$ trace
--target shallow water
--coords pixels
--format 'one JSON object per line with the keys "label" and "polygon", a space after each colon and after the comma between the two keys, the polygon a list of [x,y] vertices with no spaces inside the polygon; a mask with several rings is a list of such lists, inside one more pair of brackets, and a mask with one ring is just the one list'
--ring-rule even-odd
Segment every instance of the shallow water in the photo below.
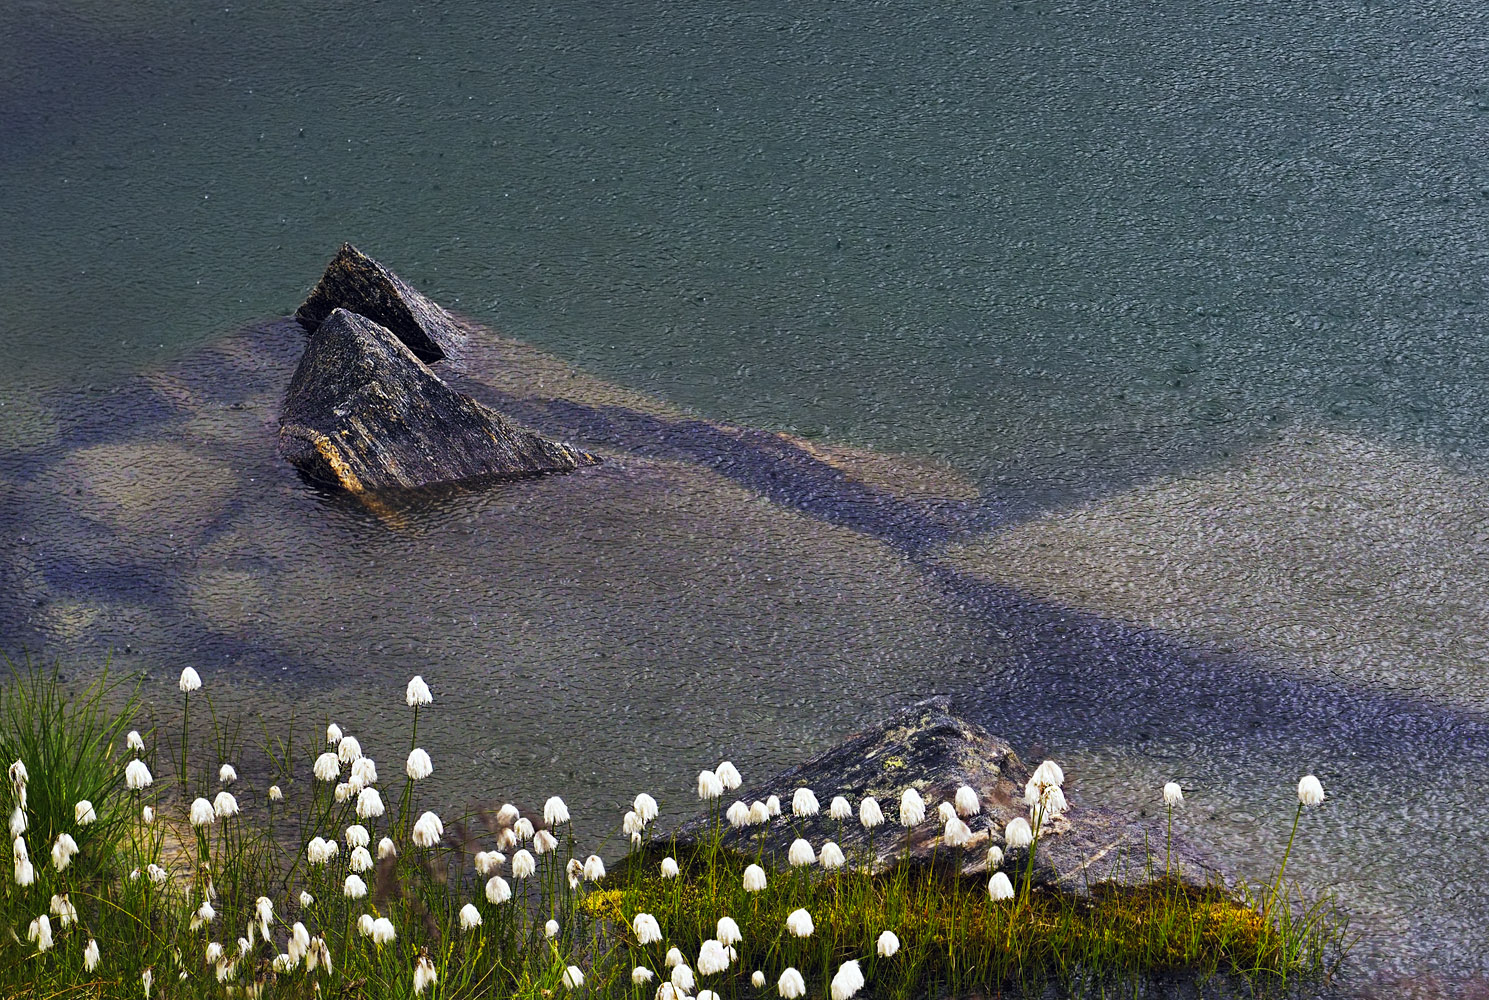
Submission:
{"label": "shallow water", "polygon": [[[393,692],[414,669],[435,681],[447,714],[430,720],[444,798],[564,791],[578,805],[605,809],[647,784],[683,799],[687,775],[725,751],[754,771],[786,765],[902,701],[940,691],[1014,742],[1070,760],[1078,792],[1137,804],[1174,774],[1192,788],[1185,826],[1259,874],[1278,853],[1296,774],[1316,770],[1332,793],[1294,864],[1311,888],[1334,887],[1362,927],[1361,978],[1433,971],[1447,986],[1489,972],[1482,827],[1486,525],[1483,317],[1489,180],[1482,169],[1484,10],[1468,3],[1233,5],[772,6],[447,4],[368,16],[360,5],[263,3],[244,9],[11,1],[0,46],[0,453],[7,644],[71,653],[114,644],[163,683],[191,659],[247,706],[338,712],[369,735],[403,716]],[[239,381],[218,386],[228,343],[240,359],[261,342],[233,331],[292,309],[340,240],[353,239],[441,301],[624,388],[589,392],[578,411],[548,405],[574,393],[524,382],[529,356],[486,376],[523,418],[625,455],[594,476],[527,483],[379,517],[303,487],[263,447],[294,341],[273,327]],[[754,441],[742,451],[686,414],[914,457],[875,467],[876,494],[824,479]]]}

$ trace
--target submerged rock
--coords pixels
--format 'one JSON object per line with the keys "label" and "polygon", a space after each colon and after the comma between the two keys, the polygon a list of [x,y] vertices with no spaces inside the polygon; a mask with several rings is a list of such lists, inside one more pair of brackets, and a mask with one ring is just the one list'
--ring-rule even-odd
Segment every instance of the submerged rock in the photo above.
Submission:
{"label": "submerged rock", "polygon": [[[933,698],[914,705],[877,727],[858,734],[835,747],[754,787],[725,793],[719,807],[719,818],[735,798],[748,804],[778,795],[783,813],[766,825],[732,829],[725,825],[724,844],[750,854],[762,848],[778,867],[785,867],[790,844],[802,836],[818,851],[828,839],[837,842],[852,866],[868,861],[879,871],[907,856],[913,861],[957,865],[967,874],[988,876],[988,847],[996,845],[1006,851],[1002,869],[1016,880],[1026,868],[1028,849],[1008,850],[1002,834],[1010,819],[1029,816],[1022,797],[1032,771],[1006,741],[951,713],[947,698]],[[1112,811],[1073,803],[1065,815],[1047,825],[1037,845],[1034,881],[1079,894],[1099,882],[1138,885],[1164,873],[1166,832],[1159,824],[1127,820]],[[972,841],[959,850],[943,844],[938,805],[951,801],[962,784],[976,791],[981,811],[964,819],[972,831]],[[1219,872],[1190,845],[1175,840],[1173,860],[1183,878],[1201,884]],[[913,786],[926,803],[926,820],[907,832],[898,822],[901,792]],[[799,787],[813,790],[821,810],[809,819],[792,815],[792,799]],[[858,808],[867,795],[876,797],[886,821],[871,832],[860,823]],[[693,842],[705,832],[708,821],[700,816],[678,832],[679,841]],[[840,822],[829,815],[831,800],[840,794],[848,799],[854,813]]]}
{"label": "submerged rock", "polygon": [[387,328],[362,315],[337,308],[314,330],[289,386],[280,420],[279,447],[281,454],[308,477],[355,492],[393,488],[413,488],[485,477],[506,477],[571,470],[599,459],[567,444],[555,443],[513,426],[499,414],[445,384]]}
{"label": "submerged rock", "polygon": [[346,242],[332,260],[318,283],[295,314],[296,320],[308,331],[315,331],[336,308],[343,308],[366,317],[387,328],[422,361],[430,363],[445,359],[458,360],[465,351],[468,339],[466,331],[447,311],[414,289],[384,265]]}

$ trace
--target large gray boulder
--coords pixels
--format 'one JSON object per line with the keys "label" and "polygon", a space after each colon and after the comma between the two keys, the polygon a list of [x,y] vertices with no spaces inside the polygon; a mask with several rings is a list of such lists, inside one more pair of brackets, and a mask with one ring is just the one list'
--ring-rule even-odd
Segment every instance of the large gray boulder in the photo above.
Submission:
{"label": "large gray boulder", "polygon": [[[1006,741],[953,714],[946,698],[934,698],[913,705],[886,721],[759,785],[726,794],[720,801],[719,817],[735,798],[747,803],[779,796],[783,813],[767,825],[734,830],[724,823],[724,844],[750,854],[761,848],[774,864],[785,867],[790,844],[800,835],[818,850],[826,840],[835,840],[853,865],[868,860],[877,871],[888,868],[907,855],[915,862],[958,865],[965,874],[987,876],[987,847],[1004,844],[1003,830],[1009,820],[1030,815],[1023,804],[1024,789],[1032,772]],[[1079,894],[1101,881],[1135,886],[1164,871],[1166,832],[1160,824],[1132,820],[1107,809],[1081,803],[1067,785],[1071,800],[1067,814],[1047,825],[1037,845],[1034,881]],[[974,838],[960,853],[944,844],[936,806],[952,800],[963,783],[975,789],[983,811],[967,819]],[[1175,870],[1188,881],[1201,884],[1220,873],[1192,845],[1174,842]],[[927,802],[927,819],[907,832],[898,822],[900,794],[913,786]],[[814,818],[798,819],[792,815],[792,795],[804,786],[819,798],[821,810]],[[858,821],[858,805],[870,794],[878,800],[886,820],[870,834]],[[1007,851],[1002,869],[1016,879],[1026,870],[1027,850]],[[682,826],[678,840],[695,843],[708,828],[708,819],[701,816]],[[847,797],[855,813],[841,823],[828,815],[830,801],[837,794]]]}
{"label": "large gray boulder", "polygon": [[343,308],[362,315],[387,328],[421,360],[430,363],[447,359],[458,362],[468,347],[468,336],[464,327],[439,305],[419,293],[392,271],[346,242],[330,263],[320,280],[294,316],[307,331],[315,331],[336,308]]}
{"label": "large gray boulder", "polygon": [[309,478],[355,492],[413,488],[472,479],[567,471],[599,460],[571,445],[553,442],[513,426],[499,414],[447,385],[387,328],[366,317],[338,307],[315,327],[293,377],[281,412],[279,447],[281,454]]}

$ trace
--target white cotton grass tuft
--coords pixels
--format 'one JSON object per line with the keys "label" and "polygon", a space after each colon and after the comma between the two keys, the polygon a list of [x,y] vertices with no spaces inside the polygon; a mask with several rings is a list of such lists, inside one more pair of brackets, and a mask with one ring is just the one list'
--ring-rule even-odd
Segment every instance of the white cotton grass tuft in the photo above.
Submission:
{"label": "white cotton grass tuft", "polygon": [[87,945],[84,950],[84,966],[86,971],[92,973],[98,966],[101,959],[101,955],[97,940],[90,938]]}
{"label": "white cotton grass tuft", "polygon": [[340,760],[335,752],[327,751],[318,756],[312,768],[314,776],[318,781],[331,782],[338,780],[340,773]]}
{"label": "white cotton grass tuft", "polygon": [[520,849],[514,854],[511,864],[512,876],[517,879],[527,878],[535,872],[536,865],[534,856],[527,849]]}
{"label": "white cotton grass tuft", "polygon": [[1325,795],[1322,784],[1316,776],[1310,774],[1303,777],[1298,784],[1297,790],[1299,805],[1306,807],[1314,807],[1319,805],[1324,801]]}
{"label": "white cotton grass tuft", "polygon": [[643,946],[659,942],[663,939],[659,923],[654,915],[644,912],[638,912],[632,921],[632,928],[636,935],[639,944]]}
{"label": "white cotton grass tuft", "polygon": [[968,824],[958,817],[954,816],[946,824],[943,831],[943,841],[947,846],[959,848],[964,847],[972,841],[972,832]]}
{"label": "white cotton grass tuft", "polygon": [[822,867],[826,870],[834,870],[844,865],[846,860],[844,853],[834,841],[826,841],[819,852],[819,860]]}
{"label": "white cotton grass tuft", "polygon": [[359,742],[354,736],[345,736],[339,741],[337,749],[337,756],[341,763],[352,764],[363,755]]}
{"label": "white cotton grass tuft", "polygon": [[726,970],[730,961],[728,950],[724,944],[716,939],[707,939],[702,943],[696,965],[698,973],[705,976],[715,975]]}
{"label": "white cotton grass tuft", "polygon": [[697,795],[699,799],[706,801],[716,799],[722,796],[724,788],[722,783],[714,771],[706,769],[699,772],[697,779]]}
{"label": "white cotton grass tuft", "polygon": [[847,798],[839,794],[831,800],[828,811],[829,818],[839,822],[850,819],[853,814],[853,809]]}
{"label": "white cotton grass tuft", "polygon": [[544,926],[545,936],[550,939],[557,937],[561,929],[559,923],[556,919],[549,919]]}
{"label": "white cotton grass tuft", "polygon": [[478,874],[484,877],[494,874],[505,861],[505,857],[501,852],[480,850],[474,855],[473,864]]}
{"label": "white cotton grass tuft", "polygon": [[12,811],[9,822],[9,833],[12,838],[20,837],[26,830],[28,826],[24,810],[17,806]]}
{"label": "white cotton grass tuft", "polygon": [[899,822],[904,828],[911,828],[923,822],[925,818],[925,803],[918,791],[912,787],[904,790],[900,799]]}
{"label": "white cotton grass tuft", "polygon": [[814,931],[814,924],[811,916],[805,908],[798,908],[789,914],[786,921],[786,928],[791,935],[801,938],[810,937]]}
{"label": "white cotton grass tuft", "polygon": [[766,800],[767,811],[772,818],[779,817],[782,812],[780,800],[778,796],[774,795],[769,795]]}
{"label": "white cotton grass tuft", "polygon": [[741,829],[750,825],[750,810],[748,805],[741,801],[734,801],[726,811],[726,818],[732,828]]}
{"label": "white cotton grass tuft", "polygon": [[549,831],[545,829],[536,832],[533,838],[535,852],[540,855],[557,849],[558,843],[556,836]]}
{"label": "white cotton grass tuft", "polygon": [[36,944],[38,953],[42,953],[50,949],[54,943],[50,920],[47,915],[43,914],[31,921],[28,930],[28,940]]}
{"label": "white cotton grass tuft", "polygon": [[463,931],[469,931],[482,925],[482,917],[476,906],[471,903],[465,903],[459,911],[460,926]]}
{"label": "white cotton grass tuft", "polygon": [[526,841],[532,839],[535,834],[535,828],[531,820],[526,817],[520,817],[514,821],[511,829],[519,841]]}
{"label": "white cotton grass tuft", "polygon": [[1033,773],[1032,780],[1042,785],[1063,786],[1065,774],[1058,764],[1051,760],[1044,760]]}
{"label": "white cotton grass tuft", "polygon": [[380,794],[376,788],[364,788],[358,795],[355,809],[358,817],[364,819],[380,817],[385,813],[385,806]]}
{"label": "white cotton grass tuft", "polygon": [[830,985],[830,993],[832,1000],[849,1000],[864,986],[865,980],[857,961],[850,960],[843,963],[833,978]]}
{"label": "white cotton grass tuft", "polygon": [[500,876],[494,876],[487,880],[485,887],[485,895],[488,902],[494,905],[500,905],[512,899],[512,892],[510,886],[505,879]]}
{"label": "white cotton grass tuft", "polygon": [[564,986],[571,990],[576,990],[583,986],[584,982],[584,975],[581,969],[573,965],[569,965],[565,970],[562,978]]}
{"label": "white cotton grass tuft", "polygon": [[371,922],[369,935],[376,946],[391,942],[396,939],[396,932],[391,920],[385,917],[378,917]]}
{"label": "white cotton grass tuft", "polygon": [[937,806],[937,813],[939,822],[944,825],[958,816],[952,801],[942,801]]}
{"label": "white cotton grass tuft", "polygon": [[876,952],[879,957],[888,958],[897,953],[900,947],[899,937],[892,930],[886,930],[879,935],[876,944]]}
{"label": "white cotton grass tuft", "polygon": [[1004,858],[1004,853],[1001,847],[997,845],[992,845],[987,849],[986,858],[987,867],[989,871],[994,871],[1002,865]]}
{"label": "white cotton grass tuft", "polygon": [[634,985],[640,986],[652,981],[654,977],[653,973],[649,968],[639,965],[634,967],[631,973],[631,980]]}
{"label": "white cotton grass tuft", "polygon": [[664,964],[667,968],[674,968],[684,963],[684,960],[681,951],[674,946],[669,948],[665,955]]}
{"label": "white cotton grass tuft", "polygon": [[413,977],[413,989],[415,996],[421,995],[426,989],[437,984],[438,974],[428,955],[421,953],[415,965]]}
{"label": "white cotton grass tuft", "polygon": [[592,854],[585,859],[583,866],[583,878],[588,881],[600,881],[605,877],[606,871],[603,861],[600,856]]}
{"label": "white cotton grass tuft", "polygon": [[307,891],[302,890],[299,895],[299,901],[302,908],[309,908],[314,902],[314,898],[312,894]]}
{"label": "white cotton grass tuft", "polygon": [[432,703],[432,694],[429,687],[422,677],[416,675],[408,683],[406,690],[406,703],[409,707],[414,708]]}
{"label": "white cotton grass tuft", "polygon": [[1170,781],[1165,784],[1163,788],[1163,799],[1166,805],[1170,807],[1176,806],[1180,804],[1185,800],[1181,786],[1176,782]]}
{"label": "white cotton grass tuft", "polygon": [[213,801],[212,807],[215,815],[219,818],[225,819],[237,815],[240,811],[239,805],[234,794],[224,790],[217,793]]}
{"label": "white cotton grass tuft", "polygon": [[959,816],[966,818],[980,813],[981,809],[980,801],[976,791],[969,785],[963,784],[957,789],[954,799],[955,809]]}
{"label": "white cotton grass tuft", "polygon": [[778,980],[777,989],[779,996],[785,1000],[797,1000],[805,995],[806,991],[805,981],[801,973],[794,967],[789,967],[782,972]]}
{"label": "white cotton grass tuft", "polygon": [[680,963],[673,968],[669,978],[674,987],[683,994],[687,995],[695,988],[696,982],[693,970],[685,963]]}
{"label": "white cotton grass tuft", "polygon": [[424,848],[433,848],[438,844],[443,836],[444,828],[441,820],[436,814],[430,811],[425,811],[419,818],[414,825],[412,833],[412,839],[417,846]]}
{"label": "white cotton grass tuft", "polygon": [[58,835],[51,849],[51,856],[54,868],[59,872],[65,870],[69,865],[73,856],[80,851],[74,838],[69,834],[64,832]]}
{"label": "white cotton grass tuft", "polygon": [[359,791],[364,787],[377,783],[378,779],[375,762],[371,757],[364,756],[354,761],[351,770],[351,782]]}
{"label": "white cotton grass tuft", "polygon": [[214,823],[216,818],[212,803],[206,799],[198,797],[192,802],[189,813],[189,819],[191,826],[199,828]]}
{"label": "white cotton grass tuft", "polygon": [[567,879],[570,889],[577,889],[582,878],[584,866],[578,859],[570,858],[566,865],[566,871]]}
{"label": "white cotton grass tuft", "polygon": [[659,816],[659,808],[656,799],[648,793],[643,792],[637,794],[633,802],[632,807],[640,817],[643,823],[650,823]]}
{"label": "white cotton grass tuft", "polygon": [[273,902],[268,898],[260,895],[255,902],[255,913],[262,936],[267,940],[270,936],[273,917]]}
{"label": "white cotton grass tuft", "polygon": [[751,804],[749,811],[749,819],[750,825],[762,825],[770,822],[771,816],[767,806],[764,802],[757,800]]}
{"label": "white cotton grass tuft", "polygon": [[59,895],[53,895],[50,900],[49,907],[52,914],[57,917],[59,926],[64,929],[71,924],[76,922],[78,918],[77,910],[70,900],[68,894],[64,893]]}
{"label": "white cotton grass tuft", "polygon": [[678,863],[674,858],[669,856],[664,858],[660,864],[661,877],[668,879],[678,877],[680,871]]}
{"label": "white cotton grass tuft", "polygon": [[420,781],[432,774],[433,770],[431,758],[424,749],[417,747],[410,751],[406,763],[405,772],[409,779],[415,781]]}
{"label": "white cotton grass tuft", "polygon": [[126,748],[131,751],[138,752],[143,752],[146,748],[141,734],[136,730],[131,730],[126,737]]}
{"label": "white cotton grass tuft", "polygon": [[312,866],[324,864],[330,859],[334,851],[334,842],[330,842],[319,836],[315,836],[307,843],[306,852],[307,863]]}
{"label": "white cotton grass tuft", "polygon": [[155,816],[154,807],[147,805],[141,809],[141,818],[144,824],[148,825],[153,823]]}
{"label": "white cotton grass tuft", "polygon": [[570,813],[564,801],[558,796],[552,796],[545,802],[543,813],[545,824],[551,827],[570,822]]}
{"label": "white cotton grass tuft", "polygon": [[267,791],[267,797],[270,802],[278,802],[283,800],[283,793],[281,787],[277,784],[272,784]]}
{"label": "white cotton grass tuft", "polygon": [[374,862],[370,853],[365,846],[357,846],[351,851],[348,863],[349,870],[356,873],[365,872],[373,868]]}
{"label": "white cotton grass tuft", "polygon": [[792,804],[793,816],[799,819],[812,817],[818,814],[820,807],[817,797],[811,789],[804,787],[797,789],[793,795]]}
{"label": "white cotton grass tuft", "polygon": [[332,746],[339,744],[344,734],[341,728],[333,722],[328,724],[326,731],[326,741],[327,745]]}
{"label": "white cotton grass tuft", "polygon": [[753,987],[757,989],[762,988],[766,985],[767,980],[763,971],[757,969],[751,975],[750,981]]}
{"label": "white cotton grass tuft", "polygon": [[193,668],[189,666],[182,670],[178,682],[178,686],[181,691],[188,694],[201,688],[202,682],[199,673]]}
{"label": "white cotton grass tuft", "polygon": [[97,814],[91,801],[85,799],[78,801],[75,805],[75,825],[84,826],[94,823],[97,819]]}
{"label": "white cotton grass tuft", "polygon": [[354,824],[347,827],[344,832],[344,839],[348,847],[354,848],[359,847],[366,847],[370,842],[370,835],[367,829],[360,824]]}
{"label": "white cotton grass tuft", "polygon": [[816,860],[814,851],[809,842],[802,838],[797,838],[790,846],[788,854],[788,862],[793,867],[801,867],[813,864]]}
{"label": "white cotton grass tuft", "polygon": [[724,916],[719,919],[716,926],[716,937],[724,946],[731,946],[742,942],[742,935],[738,924],[732,917]]}
{"label": "white cotton grass tuft", "polygon": [[715,774],[725,790],[733,791],[742,785],[742,776],[733,763],[725,759],[715,770]]}
{"label": "white cotton grass tuft", "polygon": [[230,784],[236,781],[238,777],[236,770],[231,764],[225,763],[219,768],[219,780],[221,784],[226,785]]}
{"label": "white cotton grass tuft", "polygon": [[153,780],[150,770],[143,760],[133,759],[125,766],[125,778],[127,788],[132,791],[139,791],[150,786]]}
{"label": "white cotton grass tuft", "polygon": [[397,852],[396,846],[393,840],[389,837],[385,836],[379,841],[377,855],[378,859],[383,859],[396,856]]}
{"label": "white cotton grass tuft", "polygon": [[1000,871],[995,873],[989,880],[988,887],[989,896],[994,901],[1004,901],[1014,898],[1013,886],[1006,873]]}
{"label": "white cotton grass tuft", "polygon": [[858,812],[860,824],[866,829],[871,830],[875,827],[884,823],[885,818],[876,798],[871,795],[861,800]]}
{"label": "white cotton grass tuft", "polygon": [[1015,817],[1007,823],[1004,833],[1005,846],[1010,850],[1027,848],[1033,841],[1033,831],[1028,821],[1022,817]]}
{"label": "white cotton grass tuft", "polygon": [[753,863],[747,866],[743,874],[743,889],[748,892],[756,892],[764,890],[767,884],[767,879],[765,871],[760,865]]}

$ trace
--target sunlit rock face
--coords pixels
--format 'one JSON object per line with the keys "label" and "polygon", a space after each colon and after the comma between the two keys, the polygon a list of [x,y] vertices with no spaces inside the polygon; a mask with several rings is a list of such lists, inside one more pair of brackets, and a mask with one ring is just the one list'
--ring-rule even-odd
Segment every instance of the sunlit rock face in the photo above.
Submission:
{"label": "sunlit rock face", "polygon": [[313,333],[338,307],[362,315],[391,331],[417,358],[427,363],[446,361],[453,366],[458,364],[467,347],[468,333],[459,322],[444,309],[417,291],[389,268],[347,243],[343,245],[328,266],[322,277],[295,315],[296,321]]}
{"label": "sunlit rock face", "polygon": [[353,492],[416,488],[456,482],[565,471],[599,462],[595,456],[515,427],[494,410],[449,387],[385,327],[357,313],[337,307],[310,333],[307,345],[288,388],[280,419],[279,452],[308,478]]}

